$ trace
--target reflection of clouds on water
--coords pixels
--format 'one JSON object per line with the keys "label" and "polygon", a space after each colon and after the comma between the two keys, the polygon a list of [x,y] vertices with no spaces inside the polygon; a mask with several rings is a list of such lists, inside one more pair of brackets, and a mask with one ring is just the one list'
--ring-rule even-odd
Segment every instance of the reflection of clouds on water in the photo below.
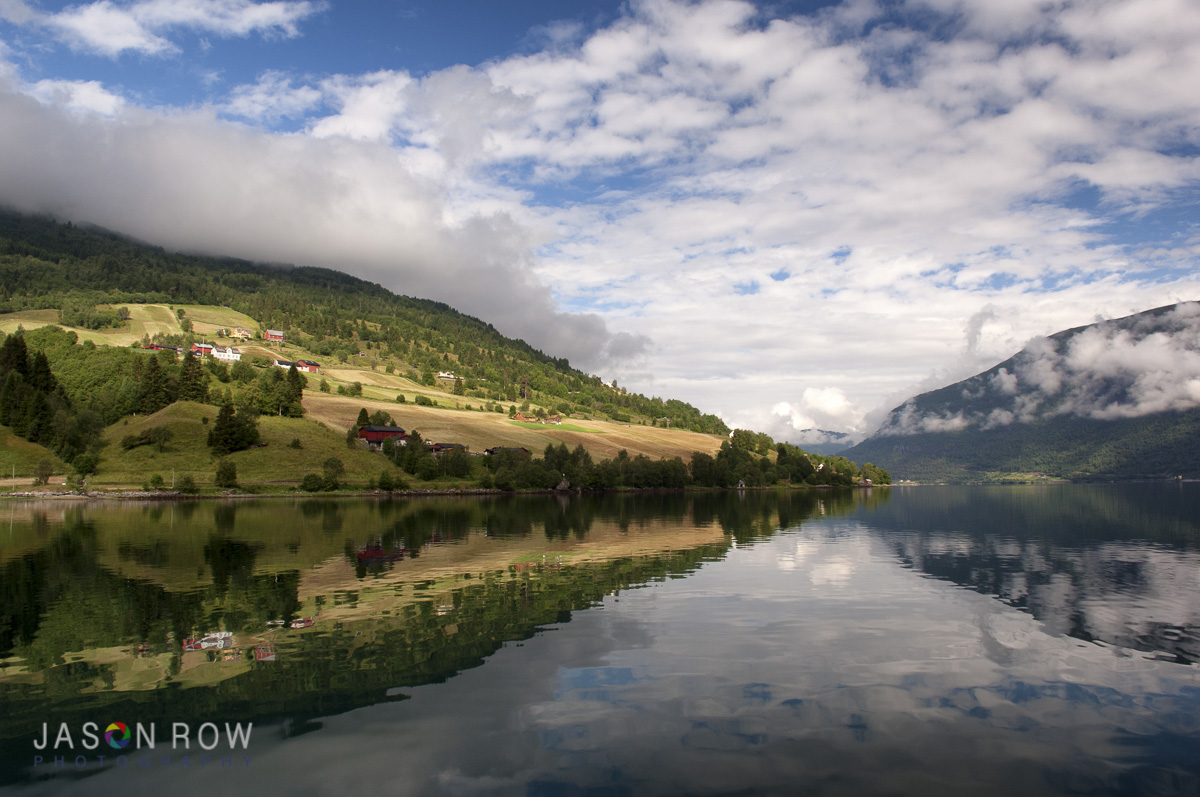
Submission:
{"label": "reflection of clouds on water", "polygon": [[920,571],[993,595],[1009,604],[1027,610],[1041,621],[1044,632],[1159,653],[1185,662],[1200,662],[1200,554],[1140,541],[1104,542],[1082,547],[1057,547],[1043,538],[1029,541],[973,535],[900,533],[886,535],[887,543],[901,560]]}
{"label": "reflection of clouds on water", "polygon": [[[1119,657],[1109,648],[1055,633],[1034,615],[945,579],[924,577],[922,567],[897,567],[893,544],[848,521],[824,520],[739,549],[683,578],[623,592],[523,642],[506,644],[482,665],[441,683],[402,690],[412,698],[322,719],[321,730],[285,741],[256,729],[253,767],[233,773],[240,792],[307,794],[506,795],[625,792],[640,794],[801,793],[882,794],[1144,793],[1165,782],[1184,792],[1199,785],[1192,755],[1194,747],[1200,692],[1195,670],[1141,656]],[[1004,542],[1007,585],[1022,580],[1025,598],[1057,607],[1079,606],[1053,564],[1058,554]],[[212,779],[153,770],[126,780],[116,771],[78,783],[54,783],[54,793],[81,794],[136,785],[141,793],[211,794]],[[960,564],[975,553],[962,539],[940,535],[928,549],[911,542],[907,554]],[[1083,573],[1105,574],[1104,558],[1085,559],[1072,563]],[[1150,579],[1164,586],[1175,583],[1164,574]],[[980,565],[979,581],[993,582]],[[1147,550],[1147,563],[1163,553]]]}
{"label": "reflection of clouds on water", "polygon": [[855,571],[855,563],[865,551],[865,542],[855,537],[839,540],[837,545],[829,545],[829,540],[819,539],[806,530],[793,534],[789,533],[785,540],[795,540],[790,546],[783,542],[781,551],[773,554],[776,567],[782,571],[797,571],[800,576],[806,578],[814,587],[845,587],[850,583]]}

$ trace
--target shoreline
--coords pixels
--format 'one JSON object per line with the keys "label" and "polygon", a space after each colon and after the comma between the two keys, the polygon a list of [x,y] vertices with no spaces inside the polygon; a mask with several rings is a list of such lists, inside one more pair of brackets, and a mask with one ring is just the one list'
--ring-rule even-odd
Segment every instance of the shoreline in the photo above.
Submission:
{"label": "shoreline", "polygon": [[0,499],[27,501],[46,500],[79,501],[150,501],[173,502],[283,498],[380,499],[462,496],[642,494],[668,494],[739,491],[865,489],[876,487],[889,488],[896,485],[870,485],[861,484],[838,487],[827,485],[776,485],[753,487],[708,487],[589,490],[580,488],[539,490],[507,491],[494,488],[434,488],[422,490],[314,493],[302,492],[280,492],[258,493],[239,491],[194,495],[168,490],[159,491],[125,490],[77,492],[66,491],[50,492],[23,491],[12,493],[0,493]]}

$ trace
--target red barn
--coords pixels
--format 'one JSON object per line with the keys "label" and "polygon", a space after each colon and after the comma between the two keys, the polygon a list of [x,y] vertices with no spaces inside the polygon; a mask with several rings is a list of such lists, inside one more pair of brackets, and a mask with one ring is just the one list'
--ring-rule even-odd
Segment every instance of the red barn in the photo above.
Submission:
{"label": "red barn", "polygon": [[401,443],[407,440],[407,436],[405,430],[399,427],[389,426],[375,426],[370,425],[359,428],[358,439],[366,441],[368,445],[374,448],[380,447],[385,439],[393,439]]}

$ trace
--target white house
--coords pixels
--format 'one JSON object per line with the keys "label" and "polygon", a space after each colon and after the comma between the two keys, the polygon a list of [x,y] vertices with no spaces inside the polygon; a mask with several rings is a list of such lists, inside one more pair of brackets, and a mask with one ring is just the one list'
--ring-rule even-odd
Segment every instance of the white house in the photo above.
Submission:
{"label": "white house", "polygon": [[212,350],[212,355],[215,359],[230,362],[235,362],[240,360],[241,354],[237,348],[231,347],[214,346]]}

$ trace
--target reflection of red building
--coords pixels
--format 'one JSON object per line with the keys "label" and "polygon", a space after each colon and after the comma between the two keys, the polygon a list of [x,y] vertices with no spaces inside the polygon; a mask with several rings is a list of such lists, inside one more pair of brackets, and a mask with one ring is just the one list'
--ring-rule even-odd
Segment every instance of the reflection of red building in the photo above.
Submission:
{"label": "reflection of red building", "polygon": [[405,555],[405,548],[397,546],[387,550],[378,542],[360,548],[355,555],[359,564],[368,566],[381,563],[401,561]]}
{"label": "reflection of red building", "polygon": [[265,644],[259,645],[254,648],[255,661],[275,661],[277,653],[275,644]]}

